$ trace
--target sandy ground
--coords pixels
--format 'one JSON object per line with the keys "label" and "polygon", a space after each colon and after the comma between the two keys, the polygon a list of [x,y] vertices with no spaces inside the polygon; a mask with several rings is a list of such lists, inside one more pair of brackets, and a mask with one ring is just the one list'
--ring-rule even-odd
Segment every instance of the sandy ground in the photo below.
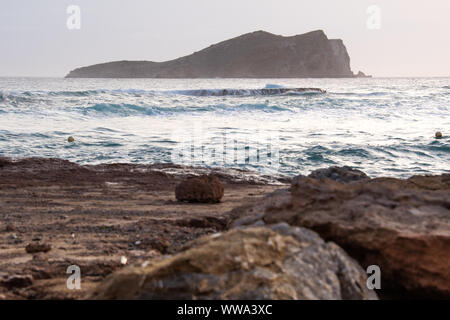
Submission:
{"label": "sandy ground", "polygon": [[[12,285],[0,284],[0,299],[70,299],[83,298],[89,290],[111,272],[124,266],[122,257],[126,257],[127,264],[138,262],[163,254],[175,252],[185,243],[202,235],[226,229],[232,218],[232,209],[258,200],[268,193],[285,186],[289,179],[265,177],[236,170],[219,170],[215,172],[225,184],[225,196],[220,204],[190,204],[177,202],[174,195],[174,188],[182,179],[193,174],[201,174],[210,170],[167,165],[140,165],[120,164],[89,166],[81,166],[65,161],[54,159],[27,159],[16,161],[0,158],[0,278],[5,279],[19,275],[33,277],[32,285]],[[71,264],[81,267],[81,290],[67,290],[66,282],[69,275],[65,272]],[[52,248],[48,253],[28,254],[25,249],[28,243],[49,243]]]}

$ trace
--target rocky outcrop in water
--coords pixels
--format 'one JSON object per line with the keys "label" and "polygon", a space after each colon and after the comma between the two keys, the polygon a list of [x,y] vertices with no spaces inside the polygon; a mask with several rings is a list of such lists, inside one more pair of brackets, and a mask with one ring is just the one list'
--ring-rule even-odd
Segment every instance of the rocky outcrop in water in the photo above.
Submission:
{"label": "rocky outcrop in water", "polygon": [[329,40],[323,31],[319,30],[300,35],[285,37],[261,31],[246,34],[211,46],[193,54],[173,60],[164,62],[138,61],[119,61],[106,63],[75,69],[68,74],[67,78],[282,78],[325,77],[354,77],[350,67],[350,59],[342,40],[337,39]]}
{"label": "rocky outcrop in water", "polygon": [[302,228],[292,228],[285,224],[281,224],[271,227],[239,229],[200,238],[187,245],[184,251],[172,256],[167,256],[123,269],[109,276],[89,297],[97,299],[314,299],[376,299],[377,295],[366,287],[366,275],[359,265],[334,243],[325,243],[315,232]]}
{"label": "rocky outcrop in water", "polygon": [[343,248],[363,266],[376,265],[380,266],[382,277],[382,291],[386,296],[450,298],[450,174],[446,174],[439,176],[415,176],[405,180],[390,178],[365,179],[348,183],[340,183],[328,178],[318,179],[300,176],[295,179],[290,190],[279,191],[267,197],[264,201],[253,207],[245,209],[241,219],[234,222],[235,226],[254,224],[271,224],[283,222],[312,229],[321,235],[325,240],[335,242]]}
{"label": "rocky outcrop in water", "polygon": [[[364,180],[369,178],[365,173],[359,170],[346,166],[342,167],[332,166],[332,167],[321,169],[315,170],[307,177],[320,180],[325,179],[330,179],[342,183],[347,183],[357,181]],[[298,176],[301,177],[303,176]]]}

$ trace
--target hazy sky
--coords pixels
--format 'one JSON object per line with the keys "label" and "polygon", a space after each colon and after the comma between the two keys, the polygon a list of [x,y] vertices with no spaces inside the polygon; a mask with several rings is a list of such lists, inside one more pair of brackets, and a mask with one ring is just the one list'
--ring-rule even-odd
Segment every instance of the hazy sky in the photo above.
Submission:
{"label": "hazy sky", "polygon": [[[0,0],[0,76],[63,76],[76,67],[114,60],[145,60],[162,61],[193,53],[214,43],[252,31],[263,30],[282,35],[295,35],[318,29],[324,30],[328,37],[343,39],[350,55],[353,72],[360,70],[375,76],[450,76],[450,0],[339,0],[230,0],[226,1],[210,0],[63,0]],[[66,12],[68,5],[78,5],[81,10],[81,30],[69,30],[65,24],[69,16]],[[370,5],[377,5],[381,10],[381,29],[369,29],[366,24],[369,17],[366,11]]]}

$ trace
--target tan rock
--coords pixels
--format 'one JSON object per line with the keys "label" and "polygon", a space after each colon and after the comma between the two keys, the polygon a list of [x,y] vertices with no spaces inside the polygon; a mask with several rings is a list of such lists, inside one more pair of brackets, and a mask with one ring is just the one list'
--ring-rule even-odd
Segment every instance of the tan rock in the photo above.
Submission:
{"label": "tan rock", "polygon": [[325,243],[315,232],[302,228],[293,228],[285,224],[279,224],[270,229],[266,227],[257,228],[237,229],[221,234],[216,234],[198,239],[192,242],[181,253],[151,260],[143,264],[127,267],[107,277],[101,285],[92,292],[89,298],[98,299],[376,299],[376,294],[366,288],[366,275],[359,265],[334,243]]}

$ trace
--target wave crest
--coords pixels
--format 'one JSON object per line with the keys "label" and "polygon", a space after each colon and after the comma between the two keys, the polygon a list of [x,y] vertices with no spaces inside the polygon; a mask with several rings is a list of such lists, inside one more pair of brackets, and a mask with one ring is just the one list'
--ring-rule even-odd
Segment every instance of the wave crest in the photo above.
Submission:
{"label": "wave crest", "polygon": [[20,92],[12,91],[7,93],[7,95],[0,91],[0,101],[5,100],[5,97],[16,98],[28,98],[37,97],[41,98],[46,96],[77,97],[87,97],[102,94],[109,94],[116,95],[118,94],[140,96],[145,95],[180,95],[204,97],[211,96],[263,96],[272,95],[295,94],[305,95],[326,93],[326,91],[318,88],[286,88],[275,85],[267,85],[266,88],[258,89],[204,89],[182,90],[156,91],[152,90],[130,89],[117,89],[109,90],[105,89],[74,91],[24,91]]}
{"label": "wave crest", "polygon": [[270,95],[293,94],[311,94],[324,93],[327,91],[317,88],[285,88],[281,87],[277,88],[266,88],[260,89],[212,89],[194,90],[190,90],[170,91],[176,93],[183,95],[198,96],[265,96]]}

